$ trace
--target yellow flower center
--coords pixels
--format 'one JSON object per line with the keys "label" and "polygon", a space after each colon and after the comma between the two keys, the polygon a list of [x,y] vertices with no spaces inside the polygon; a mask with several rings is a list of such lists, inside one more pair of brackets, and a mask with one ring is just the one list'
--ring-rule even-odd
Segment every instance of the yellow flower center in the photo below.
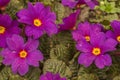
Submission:
{"label": "yellow flower center", "polygon": [[3,34],[5,31],[5,27],[1,26],[0,27],[0,34]]}
{"label": "yellow flower center", "polygon": [[98,56],[101,52],[100,48],[93,48],[92,53],[97,56],[97,54]]}
{"label": "yellow flower center", "polygon": [[117,41],[120,42],[120,36],[117,36]]}
{"label": "yellow flower center", "polygon": [[41,20],[37,19],[34,19],[34,24],[36,27],[40,27],[42,24]]}
{"label": "yellow flower center", "polygon": [[19,55],[21,59],[22,58],[26,58],[28,53],[24,50],[20,51]]}
{"label": "yellow flower center", "polygon": [[85,36],[86,41],[90,41],[90,36]]}

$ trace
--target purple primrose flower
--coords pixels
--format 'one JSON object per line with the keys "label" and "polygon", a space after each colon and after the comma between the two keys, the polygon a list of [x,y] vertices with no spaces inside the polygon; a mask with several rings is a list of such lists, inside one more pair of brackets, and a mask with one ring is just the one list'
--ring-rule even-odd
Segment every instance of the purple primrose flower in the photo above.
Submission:
{"label": "purple primrose flower", "polygon": [[10,37],[14,34],[20,34],[20,28],[18,27],[19,23],[15,20],[15,21],[12,20],[9,15],[5,14],[6,15],[1,15],[0,13],[0,47],[4,48],[5,46],[6,48],[6,38],[9,37]]}
{"label": "purple primrose flower", "polygon": [[95,65],[100,69],[104,68],[105,66],[109,66],[113,63],[112,62],[111,58],[109,54],[107,54],[107,52],[112,51],[116,49],[115,46],[116,48],[117,43],[114,39],[110,38],[106,38],[106,36],[103,32],[99,32],[99,33],[91,35],[91,38],[90,43],[86,42],[86,41],[79,44],[79,43],[76,45],[77,49],[81,51],[82,52],[79,57],[78,60],[79,64],[81,64],[85,66],[86,67],[90,66],[94,61],[95,63]]}
{"label": "purple primrose flower", "polygon": [[54,13],[50,11],[50,7],[46,7],[42,4],[38,2],[33,6],[31,3],[28,3],[28,7],[27,9],[23,9],[18,12],[17,15],[19,19],[18,20],[19,22],[24,23],[26,24],[25,31],[26,35],[29,36],[33,36],[34,39],[36,39],[40,37],[45,33],[47,33],[50,37],[52,34],[56,34],[57,32],[57,28],[55,23],[56,17],[55,13]]}
{"label": "purple primrose flower", "polygon": [[52,72],[48,72],[45,74],[41,75],[39,80],[68,80],[65,78],[61,78],[59,74],[58,73],[56,74],[50,73]]}
{"label": "purple primrose flower", "polygon": [[39,61],[42,61],[43,60],[43,56],[41,52],[38,50],[37,49],[39,45],[39,41],[37,40],[32,40],[31,38],[25,43],[24,44],[24,40],[21,36],[17,35],[13,35],[11,38],[7,38],[7,45],[9,46],[1,51],[1,55],[2,55],[4,59],[3,60],[3,64],[7,65],[11,65],[12,71],[12,72],[16,74],[17,72],[21,75],[25,75],[28,71],[29,69],[29,65],[36,67],[40,66],[39,65]]}

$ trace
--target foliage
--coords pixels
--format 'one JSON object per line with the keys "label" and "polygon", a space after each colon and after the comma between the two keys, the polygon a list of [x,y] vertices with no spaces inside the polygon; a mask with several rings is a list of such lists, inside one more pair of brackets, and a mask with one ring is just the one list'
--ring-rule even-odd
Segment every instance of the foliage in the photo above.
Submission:
{"label": "foliage", "polygon": [[101,0],[100,3],[100,5],[96,7],[96,8],[108,13],[119,13],[120,11],[120,10],[117,6],[116,8],[116,3],[111,1],[112,2],[105,0]]}

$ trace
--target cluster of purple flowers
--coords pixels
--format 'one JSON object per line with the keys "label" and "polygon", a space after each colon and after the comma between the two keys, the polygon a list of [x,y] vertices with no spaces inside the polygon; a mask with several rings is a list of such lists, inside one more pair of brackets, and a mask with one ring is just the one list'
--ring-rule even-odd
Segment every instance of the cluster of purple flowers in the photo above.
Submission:
{"label": "cluster of purple flowers", "polygon": [[111,27],[112,25],[113,30],[104,31],[103,27],[99,24],[91,24],[87,22],[81,23],[79,24],[77,29],[73,31],[72,32],[73,39],[77,42],[76,47],[81,53],[78,59],[78,63],[84,65],[86,67],[90,66],[93,62],[94,62],[96,66],[100,69],[104,68],[106,66],[110,66],[112,64],[112,60],[109,54],[108,55],[109,51],[113,51],[116,50],[116,45],[120,43],[120,21],[116,21],[116,20],[111,22]]}
{"label": "cluster of purple flowers", "polygon": [[[43,59],[43,55],[40,50],[37,49],[39,45],[39,40],[35,40],[37,39],[45,33],[45,32],[50,36],[53,34],[57,33],[57,28],[55,23],[56,17],[54,13],[50,11],[50,7],[46,7],[42,4],[40,3],[36,3],[34,6],[30,3],[28,3],[28,9],[26,9],[20,10],[17,14],[18,18],[18,22],[17,20],[12,20],[9,15],[5,14],[0,14],[0,47],[3,48],[0,54],[4,59],[3,59],[2,63],[8,66],[11,65],[11,66],[13,73],[19,73],[20,75],[24,75],[28,72],[29,68],[29,66],[39,67],[39,61],[42,61]],[[24,23],[25,25],[25,32],[28,37],[28,39],[26,42],[25,44],[24,39],[21,35],[20,37],[21,30],[19,27],[19,22]],[[0,0],[0,7],[6,6],[10,0]]]}
{"label": "cluster of purple flowers", "polygon": [[[79,23],[77,28],[76,26],[76,22],[80,12],[78,9],[76,12],[71,14],[67,17],[63,19],[64,24],[59,24],[60,28],[59,27],[59,31],[64,30],[72,30],[72,36],[73,38],[76,42],[76,47],[81,53],[79,57],[78,58],[78,63],[84,65],[86,67],[90,66],[93,62],[94,62],[96,66],[100,69],[104,68],[106,66],[110,66],[112,64],[112,60],[109,54],[108,55],[109,51],[117,50],[116,49],[117,42],[118,43],[120,43],[120,23],[119,21],[115,21],[111,22],[111,25],[113,29],[113,31],[110,30],[106,32],[101,24],[97,23],[98,24],[92,24],[86,21],[87,22]],[[92,9],[96,6],[94,5],[98,5],[98,4],[97,0],[66,0],[62,0],[63,5],[66,5],[72,8],[76,6],[75,5],[79,4],[83,4],[85,3],[90,6],[91,10]]]}
{"label": "cluster of purple flowers", "polygon": [[78,63],[84,65],[86,67],[90,66],[93,62],[94,62],[96,66],[100,69],[104,68],[106,66],[110,66],[112,64],[112,60],[109,54],[108,55],[109,51],[111,51],[116,50],[116,46],[120,41],[120,23],[119,21],[115,21],[111,22],[111,26],[113,27],[114,32],[110,30],[106,32],[101,24],[92,24],[86,21],[87,22],[79,23],[77,28],[75,27],[77,19],[77,15],[78,16],[80,11],[77,10],[75,13],[69,14],[71,15],[63,19],[64,24],[59,24],[60,28],[58,29],[63,30],[72,30],[72,36],[73,38],[76,42],[76,47],[81,53],[78,59]]}
{"label": "cluster of purple flowers", "polygon": [[[3,58],[3,59],[2,63],[7,66],[11,66],[12,70],[12,71],[14,74],[18,73],[22,76],[26,74],[29,70],[29,66],[39,67],[39,61],[41,61],[44,59],[43,55],[41,51],[37,49],[39,45],[39,41],[38,38],[39,38],[45,33],[46,33],[50,36],[57,33],[58,31],[58,29],[55,23],[56,19],[56,16],[54,12],[51,12],[50,7],[46,7],[41,3],[39,3],[39,2],[34,5],[33,5],[30,3],[28,3],[28,7],[29,8],[20,10],[17,14],[18,20],[12,20],[10,16],[7,14],[0,14],[0,48],[3,48],[0,54]],[[66,78],[61,78],[59,74],[52,74],[51,72],[47,72],[45,75],[41,75],[40,80],[66,80]],[[19,23],[23,23],[25,28],[25,33],[27,37],[27,41],[23,41],[26,40],[19,34],[23,34],[21,28],[19,27]],[[7,5],[10,0],[0,0],[0,6],[1,8]]]}
{"label": "cluster of purple flowers", "polygon": [[[72,13],[67,17],[63,18],[63,24],[58,24],[59,28],[58,29],[56,23],[55,25],[56,17],[55,12],[51,12],[50,7],[46,7],[41,3],[37,2],[37,3],[33,5],[29,2],[27,8],[21,10],[16,14],[18,18],[18,20],[12,20],[8,14],[0,14],[0,47],[3,48],[0,54],[3,58],[2,62],[4,65],[11,66],[13,74],[14,73],[18,73],[23,76],[24,75],[29,71],[29,66],[39,67],[39,61],[42,61],[44,58],[42,52],[38,49],[37,49],[39,45],[39,40],[38,40],[43,34],[47,33],[48,36],[52,36],[52,35],[62,31],[65,30],[71,30],[73,38],[76,42],[76,47],[81,53],[79,57],[78,58],[78,63],[83,65],[86,67],[90,66],[93,62],[94,62],[96,66],[100,69],[104,68],[105,66],[109,66],[112,64],[112,60],[110,54],[109,56],[109,51],[117,50],[116,49],[116,45],[120,43],[120,21],[112,21],[111,24],[113,30],[111,30],[105,31],[101,24],[94,24],[87,22],[79,23],[77,28],[76,25],[77,19],[80,13],[80,10],[76,10],[76,12]],[[98,6],[98,1],[96,0],[62,0],[62,4],[71,8],[72,8],[80,4],[87,4],[92,10],[97,4]],[[66,78],[61,78],[59,74],[54,74],[50,72],[47,72],[47,73],[40,76],[40,80],[66,80]],[[19,23],[20,23],[24,24],[25,30],[25,35],[27,36],[27,40],[24,39],[21,35],[22,32],[20,26],[19,28]],[[10,0],[0,0],[0,8],[6,6]]]}

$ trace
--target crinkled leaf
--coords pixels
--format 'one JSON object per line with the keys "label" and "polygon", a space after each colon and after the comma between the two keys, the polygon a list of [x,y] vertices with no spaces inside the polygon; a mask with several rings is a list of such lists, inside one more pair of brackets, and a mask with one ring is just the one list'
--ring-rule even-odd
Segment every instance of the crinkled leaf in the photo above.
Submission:
{"label": "crinkled leaf", "polygon": [[61,76],[64,77],[70,78],[72,75],[72,73],[69,67],[62,61],[55,59],[47,59],[49,60],[45,61],[43,69],[43,72],[46,73],[47,71],[55,73],[60,73]]}

